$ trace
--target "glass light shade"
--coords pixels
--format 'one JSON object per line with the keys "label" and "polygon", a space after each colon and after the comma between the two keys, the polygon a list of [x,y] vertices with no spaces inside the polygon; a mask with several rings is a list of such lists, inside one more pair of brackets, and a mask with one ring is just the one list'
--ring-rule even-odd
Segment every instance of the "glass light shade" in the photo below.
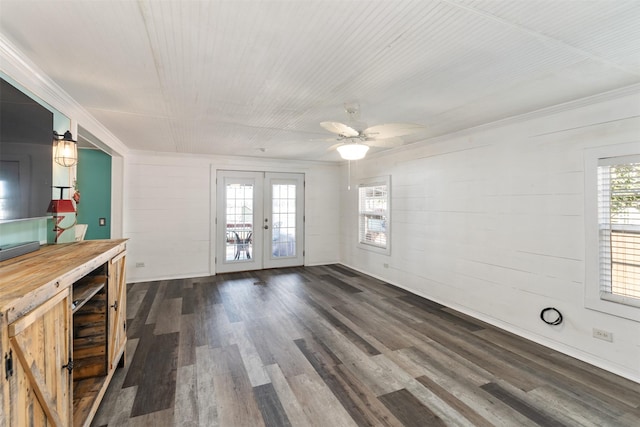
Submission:
{"label": "glass light shade", "polygon": [[337,150],[343,159],[350,160],[358,160],[364,158],[369,148],[367,145],[356,143],[351,143],[349,144],[344,144],[337,147]]}
{"label": "glass light shade", "polygon": [[53,156],[55,162],[65,167],[70,167],[76,164],[78,160],[77,149],[77,144],[72,139],[71,133],[68,130],[61,139],[57,139],[59,135],[55,134],[57,138],[53,140],[54,150]]}

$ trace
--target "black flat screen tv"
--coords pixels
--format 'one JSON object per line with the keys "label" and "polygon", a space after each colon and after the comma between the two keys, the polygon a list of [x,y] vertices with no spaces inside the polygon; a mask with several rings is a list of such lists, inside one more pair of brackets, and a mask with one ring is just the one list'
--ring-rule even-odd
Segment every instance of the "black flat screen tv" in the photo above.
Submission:
{"label": "black flat screen tv", "polygon": [[52,196],[52,163],[53,113],[16,88],[4,79],[0,78],[0,222],[43,217],[47,216],[47,209]]}

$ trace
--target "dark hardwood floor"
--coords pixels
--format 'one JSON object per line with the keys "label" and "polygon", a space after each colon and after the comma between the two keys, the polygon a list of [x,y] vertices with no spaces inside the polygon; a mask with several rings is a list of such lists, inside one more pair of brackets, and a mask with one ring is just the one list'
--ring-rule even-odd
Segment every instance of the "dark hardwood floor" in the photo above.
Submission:
{"label": "dark hardwood floor", "polygon": [[640,426],[640,385],[490,326],[435,303],[338,265],[219,275],[215,277],[131,284],[128,289],[128,332],[127,363],[115,376],[92,425],[128,426],[432,426],[455,425],[482,426]]}

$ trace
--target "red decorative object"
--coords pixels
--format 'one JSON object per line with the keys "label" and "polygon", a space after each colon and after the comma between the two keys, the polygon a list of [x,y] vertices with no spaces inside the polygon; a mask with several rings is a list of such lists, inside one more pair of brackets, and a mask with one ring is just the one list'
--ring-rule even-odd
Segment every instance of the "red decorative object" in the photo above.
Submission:
{"label": "red decorative object", "polygon": [[[58,243],[61,234],[68,229],[74,226],[76,222],[75,214],[76,210],[71,200],[64,199],[62,200],[51,200],[47,212],[52,214],[54,222],[54,226],[53,230],[54,234],[54,243]],[[60,224],[68,217],[72,218],[73,222],[71,225],[65,227]]]}

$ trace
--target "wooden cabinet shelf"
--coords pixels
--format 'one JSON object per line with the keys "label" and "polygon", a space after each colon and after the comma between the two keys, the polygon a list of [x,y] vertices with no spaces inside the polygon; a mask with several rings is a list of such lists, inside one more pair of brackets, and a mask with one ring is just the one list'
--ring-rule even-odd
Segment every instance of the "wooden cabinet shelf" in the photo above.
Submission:
{"label": "wooden cabinet shelf", "polygon": [[19,427],[28,425],[86,426],[90,425],[119,361],[123,360],[126,341],[126,283],[125,276],[126,240],[100,240],[42,247],[39,251],[11,259],[0,263],[0,356],[3,360],[4,373],[0,378],[0,403],[5,422],[0,424]]}
{"label": "wooden cabinet shelf", "polygon": [[108,278],[104,275],[97,275],[95,276],[88,276],[81,279],[73,285],[72,309],[74,314],[79,309],[98,292],[105,287]]}
{"label": "wooden cabinet shelf", "polygon": [[72,325],[73,337],[73,381],[82,379],[99,376],[105,376],[107,372],[107,298],[104,286],[88,300],[84,300],[81,306],[74,312]]}
{"label": "wooden cabinet shelf", "polygon": [[84,421],[92,417],[96,410],[99,403],[103,396],[106,389],[107,376],[101,376],[86,378],[82,380],[74,381],[73,386],[74,393],[73,404],[73,427],[79,427],[85,425]]}

